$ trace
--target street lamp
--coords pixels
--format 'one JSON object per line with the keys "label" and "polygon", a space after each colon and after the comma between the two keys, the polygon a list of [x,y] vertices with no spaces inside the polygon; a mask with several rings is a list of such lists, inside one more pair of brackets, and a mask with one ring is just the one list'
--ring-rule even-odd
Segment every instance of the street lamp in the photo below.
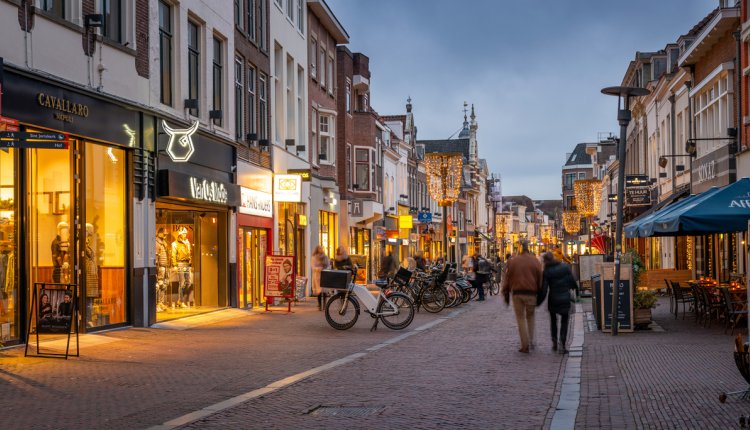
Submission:
{"label": "street lamp", "polygon": [[446,256],[446,263],[448,260],[448,241],[447,210],[448,206],[452,206],[458,198],[460,191],[461,179],[463,164],[463,155],[460,153],[429,153],[425,155],[425,164],[427,169],[428,183],[428,188],[430,195],[438,204],[443,210],[443,251]]}
{"label": "street lamp", "polygon": [[616,336],[618,332],[617,318],[618,312],[618,302],[622,249],[623,212],[625,164],[626,158],[626,147],[627,127],[632,117],[630,109],[630,98],[648,95],[650,91],[644,88],[619,86],[621,87],[606,87],[600,91],[604,94],[618,97],[618,114],[617,116],[620,127],[620,138],[618,144],[618,172],[617,195],[616,230],[614,257],[615,265],[612,296],[612,336]]}

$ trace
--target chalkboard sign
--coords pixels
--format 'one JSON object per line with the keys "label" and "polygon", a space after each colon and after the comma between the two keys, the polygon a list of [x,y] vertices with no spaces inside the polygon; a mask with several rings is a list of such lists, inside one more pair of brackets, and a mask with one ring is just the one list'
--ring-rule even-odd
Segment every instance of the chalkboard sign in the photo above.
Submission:
{"label": "chalkboard sign", "polygon": [[[629,279],[621,279],[618,292],[618,313],[617,318],[619,325],[618,331],[633,331],[632,301],[632,291]],[[603,331],[610,331],[612,327],[612,301],[613,279],[604,279],[601,284],[603,290],[601,296],[602,305]]]}
{"label": "chalkboard sign", "polygon": [[597,329],[601,330],[601,311],[600,307],[601,297],[601,292],[599,287],[601,279],[601,274],[597,274],[591,277],[591,285],[595,287],[592,288],[592,308],[594,313]]}

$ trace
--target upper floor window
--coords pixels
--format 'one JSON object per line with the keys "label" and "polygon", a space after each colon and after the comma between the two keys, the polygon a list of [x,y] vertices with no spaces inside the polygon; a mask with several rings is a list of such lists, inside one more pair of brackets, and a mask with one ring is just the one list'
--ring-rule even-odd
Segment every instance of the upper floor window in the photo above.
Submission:
{"label": "upper floor window", "polygon": [[[329,93],[333,94],[333,81],[334,77],[333,64],[333,58],[329,56],[328,60],[327,67],[326,73],[327,71],[327,77],[326,86],[328,90]],[[323,67],[322,64],[321,67]]]}
{"label": "upper floor window", "polygon": [[318,64],[319,64],[319,68],[320,80],[321,85],[325,87],[327,83],[326,76],[326,52],[325,48],[321,43],[319,55],[320,60]]}
{"label": "upper floor window", "polygon": [[244,0],[234,0],[234,21],[236,26],[244,31]]}
{"label": "upper floor window", "polygon": [[258,79],[258,96],[259,100],[258,105],[258,129],[259,139],[268,139],[268,106],[267,102],[268,86],[268,78],[264,73],[260,73]]}
{"label": "upper floor window", "polygon": [[351,113],[351,86],[350,82],[346,81],[345,96],[345,105],[346,111],[347,113]]}
{"label": "upper floor window", "polygon": [[246,30],[250,39],[256,40],[256,8],[257,8],[255,0],[247,0],[246,9]]}
{"label": "upper floor window", "polygon": [[335,116],[321,113],[320,115],[319,142],[319,146],[318,150],[321,160],[325,160],[328,163],[334,163],[335,161],[334,153],[335,131]]}
{"label": "upper floor window", "polygon": [[248,133],[256,133],[256,72],[256,68],[248,64],[247,71],[247,91]]}
{"label": "upper floor window", "polygon": [[286,11],[287,15],[290,20],[294,21],[294,9],[295,11],[294,4],[295,0],[287,0],[287,6]]}
{"label": "upper floor window", "polygon": [[303,19],[304,15],[303,4],[303,0],[296,0],[297,4],[297,27],[300,32],[304,32],[304,21]]}
{"label": "upper floor window", "polygon": [[[195,100],[196,102],[200,100],[199,92],[200,70],[200,30],[198,24],[188,20],[187,30],[188,34],[188,99]],[[191,108],[189,111],[192,116],[199,116],[199,108]]]}
{"label": "upper floor window", "polygon": [[124,27],[126,13],[124,0],[100,0],[100,10],[103,16],[103,25],[102,32],[103,36],[118,43],[123,43],[126,41]]}
{"label": "upper floor window", "polygon": [[70,5],[70,0],[39,0],[39,8],[53,15],[62,19],[67,19],[70,17],[70,13],[69,9]]}
{"label": "upper floor window", "polygon": [[257,0],[258,7],[257,20],[258,23],[257,28],[257,40],[260,48],[266,51],[267,47],[266,28],[266,9],[265,5],[267,0]]}
{"label": "upper floor window", "polygon": [[159,26],[160,72],[160,102],[167,105],[172,105],[172,70],[173,66],[172,57],[172,11],[171,6],[163,1],[159,1]]}
{"label": "upper floor window", "polygon": [[370,191],[370,150],[367,148],[355,148],[355,184],[359,191]]}
{"label": "upper floor window", "polygon": [[309,68],[310,66],[310,75],[312,78],[316,78],[317,70],[317,41],[314,37],[310,37],[310,45],[309,50],[310,48],[309,58],[311,62]]}
{"label": "upper floor window", "polygon": [[[221,40],[214,36],[213,41],[213,72],[212,76],[213,84],[213,110],[221,112],[223,103],[223,87],[222,83],[223,77],[223,44]],[[222,124],[222,117],[214,118],[214,124],[221,126]]]}
{"label": "upper floor window", "polygon": [[244,141],[243,130],[243,124],[244,120],[243,111],[244,83],[244,74],[243,70],[244,60],[238,56],[235,60],[235,117],[235,136],[238,141]]}

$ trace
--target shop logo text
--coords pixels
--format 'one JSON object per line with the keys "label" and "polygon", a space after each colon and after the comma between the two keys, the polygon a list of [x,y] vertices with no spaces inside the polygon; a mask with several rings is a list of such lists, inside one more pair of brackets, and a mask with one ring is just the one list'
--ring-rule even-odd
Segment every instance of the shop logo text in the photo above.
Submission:
{"label": "shop logo text", "polygon": [[79,103],[75,103],[69,100],[45,94],[40,92],[37,96],[37,101],[39,106],[55,110],[54,117],[57,120],[72,123],[75,116],[86,118],[89,116],[89,110],[88,106]]}
{"label": "shop logo text", "polygon": [[190,191],[193,199],[202,200],[214,203],[226,204],[228,200],[228,193],[224,185],[213,181],[209,181],[205,179],[200,180],[190,176]]}

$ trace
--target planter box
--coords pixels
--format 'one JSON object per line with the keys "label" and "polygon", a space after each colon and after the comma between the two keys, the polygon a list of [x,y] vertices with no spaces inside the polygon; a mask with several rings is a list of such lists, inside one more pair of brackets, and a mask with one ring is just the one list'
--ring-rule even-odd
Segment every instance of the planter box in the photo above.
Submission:
{"label": "planter box", "polygon": [[652,309],[634,309],[634,325],[647,325],[651,323],[652,319]]}

